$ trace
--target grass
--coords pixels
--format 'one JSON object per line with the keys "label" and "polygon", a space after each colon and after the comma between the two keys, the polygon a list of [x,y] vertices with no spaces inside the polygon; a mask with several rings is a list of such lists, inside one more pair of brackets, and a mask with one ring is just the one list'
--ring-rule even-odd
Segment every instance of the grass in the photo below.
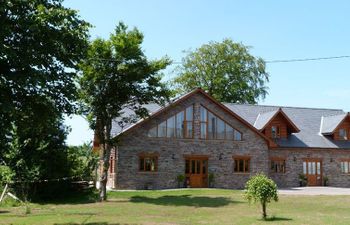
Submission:
{"label": "grass", "polygon": [[260,219],[260,209],[258,205],[249,205],[242,197],[242,191],[238,191],[215,189],[184,189],[186,190],[162,191],[137,191],[109,192],[109,201],[104,203],[94,203],[94,196],[77,196],[73,198],[47,203],[36,203],[31,205],[31,214],[25,215],[25,210],[23,206],[16,207],[0,206],[0,224],[57,224],[61,225],[76,224],[86,224],[91,225],[100,224],[111,225],[142,224],[151,225],[160,224],[164,225],[175,224],[271,224],[350,224],[350,196],[280,196],[279,202],[269,204],[268,209],[269,218],[265,221]]}

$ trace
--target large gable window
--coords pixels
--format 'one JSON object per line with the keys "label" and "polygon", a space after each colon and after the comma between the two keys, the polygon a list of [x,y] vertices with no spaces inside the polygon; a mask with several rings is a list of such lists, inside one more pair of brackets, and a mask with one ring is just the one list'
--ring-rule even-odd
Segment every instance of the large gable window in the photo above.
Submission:
{"label": "large gable window", "polygon": [[201,106],[200,109],[200,113],[201,127],[200,132],[201,130],[201,136],[200,134],[201,139],[225,139],[238,141],[242,140],[242,134],[237,130],[233,128],[217,116],[205,108],[206,107]]}
{"label": "large gable window", "polygon": [[193,138],[193,105],[191,105],[184,110],[176,114],[154,127],[149,130],[148,135],[150,137],[158,137],[179,138]]}

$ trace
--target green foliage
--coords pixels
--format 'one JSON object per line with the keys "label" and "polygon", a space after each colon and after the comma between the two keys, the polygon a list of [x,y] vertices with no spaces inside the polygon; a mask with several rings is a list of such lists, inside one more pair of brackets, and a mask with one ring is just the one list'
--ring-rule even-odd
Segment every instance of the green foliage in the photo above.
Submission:
{"label": "green foliage", "polygon": [[[13,178],[14,174],[8,166],[0,165],[0,186],[2,186],[3,185],[11,182]],[[1,191],[1,187],[0,189]]]}
{"label": "green foliage", "polygon": [[208,179],[209,183],[209,186],[212,187],[214,183],[214,177],[215,179],[214,174],[215,173],[209,173]]}
{"label": "green foliage", "polygon": [[76,11],[64,7],[61,0],[33,0],[29,1],[15,0],[8,0],[0,2],[0,50],[0,162],[5,162],[15,174],[16,180],[24,181],[14,188],[23,195],[34,192],[28,182],[43,179],[50,179],[60,177],[68,173],[65,140],[68,130],[63,125],[63,113],[73,113],[76,107],[74,103],[77,98],[76,83],[77,65],[86,52],[88,44],[88,32],[89,24],[80,19]]}
{"label": "green foliage", "polygon": [[307,178],[305,174],[301,173],[298,175],[299,181],[299,183],[301,187],[304,186],[308,185],[307,184]]}
{"label": "green foliage", "polygon": [[189,51],[186,57],[182,58],[182,64],[178,69],[178,76],[172,81],[179,93],[185,93],[199,87],[205,90],[212,96],[219,101],[224,102],[251,103],[257,103],[259,98],[265,98],[267,91],[265,84],[268,80],[268,76],[263,59],[252,56],[249,52],[249,48],[240,43],[236,43],[229,39],[225,39],[221,42],[212,42],[203,45],[194,51]]}
{"label": "green foliage", "polygon": [[126,108],[135,112],[138,117],[143,117],[148,116],[148,111],[142,106],[150,102],[163,103],[168,99],[169,92],[161,82],[161,77],[160,70],[165,69],[170,64],[170,60],[166,57],[159,60],[149,61],[143,52],[141,45],[143,41],[143,34],[137,29],[128,30],[127,26],[123,23],[119,23],[114,32],[110,36],[109,40],[97,39],[92,42],[89,47],[86,60],[80,64],[83,75],[80,80],[80,93],[81,99],[85,107],[83,112],[89,119],[90,125],[95,131],[102,148],[101,153],[103,161],[103,174],[101,178],[101,201],[106,199],[106,193],[107,172],[109,165],[109,158],[111,149],[116,143],[111,134],[112,124],[112,120],[117,117],[122,117],[122,127],[136,119],[124,116],[122,110]]}
{"label": "green foliage", "polygon": [[273,200],[278,202],[277,186],[273,180],[269,179],[266,175],[262,174],[257,174],[249,179],[246,184],[245,189],[244,197],[250,202],[257,202],[261,204],[262,206],[262,213],[264,220],[266,217],[266,207],[267,203],[269,203]]}
{"label": "green foliage", "polygon": [[92,150],[92,146],[86,143],[80,146],[70,146],[67,151],[68,167],[70,169],[69,176],[82,177],[85,181],[94,177],[94,173],[97,166],[98,160],[98,155],[95,154]]}

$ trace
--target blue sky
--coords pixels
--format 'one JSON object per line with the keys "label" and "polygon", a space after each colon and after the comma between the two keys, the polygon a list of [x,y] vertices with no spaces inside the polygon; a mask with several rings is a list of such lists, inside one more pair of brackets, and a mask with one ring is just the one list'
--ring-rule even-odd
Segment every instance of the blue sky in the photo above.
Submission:
{"label": "blue sky", "polygon": [[[91,38],[108,38],[118,22],[123,21],[130,27],[137,27],[145,36],[143,47],[146,54],[151,60],[167,55],[175,61],[180,61],[184,54],[183,50],[194,49],[210,41],[220,41],[226,38],[231,38],[235,41],[252,47],[251,54],[261,57],[266,60],[324,57],[329,56],[350,55],[350,1],[275,1],[269,0],[261,1],[235,1],[173,0],[130,0],[126,1],[112,0],[97,1],[89,0],[66,0],[63,5],[78,10],[82,18],[88,21],[94,26],[91,30]],[[259,104],[308,107],[331,108],[339,108],[350,112],[350,102],[349,71],[350,59],[338,59],[317,61],[286,63],[267,64],[267,70],[270,74],[269,95]],[[68,137],[68,144],[75,145],[91,140],[92,136],[84,119],[75,115],[72,119],[67,119],[66,124],[72,127],[72,131]],[[171,66],[166,72],[166,80],[174,76]]]}

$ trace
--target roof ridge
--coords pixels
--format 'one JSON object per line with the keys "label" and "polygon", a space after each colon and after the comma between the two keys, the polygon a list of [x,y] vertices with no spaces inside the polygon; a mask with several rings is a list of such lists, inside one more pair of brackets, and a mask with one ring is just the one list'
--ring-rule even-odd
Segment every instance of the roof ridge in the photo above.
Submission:
{"label": "roof ridge", "polygon": [[290,106],[271,105],[267,105],[253,104],[243,103],[245,104],[239,103],[231,103],[225,102],[221,104],[225,104],[239,105],[248,106],[254,106],[265,107],[269,107],[284,108],[288,108],[303,109],[320,110],[338,111],[340,111],[344,112],[344,110],[342,109],[323,108],[318,108],[306,107]]}

